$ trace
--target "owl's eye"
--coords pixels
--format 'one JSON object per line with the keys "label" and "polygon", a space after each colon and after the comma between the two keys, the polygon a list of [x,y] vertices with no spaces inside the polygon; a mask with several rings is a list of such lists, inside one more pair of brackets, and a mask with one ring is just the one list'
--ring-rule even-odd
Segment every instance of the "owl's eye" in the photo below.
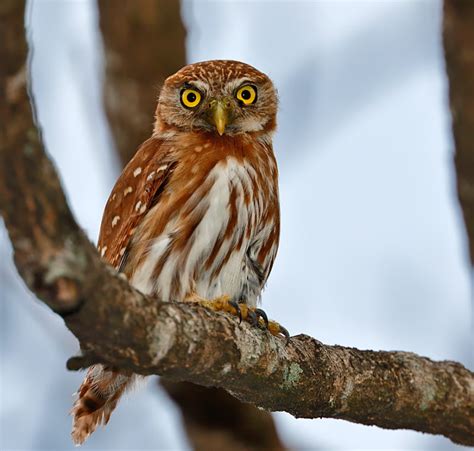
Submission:
{"label": "owl's eye", "polygon": [[181,93],[181,101],[183,105],[187,108],[194,108],[198,106],[201,101],[202,96],[200,92],[194,89],[188,88],[189,89],[184,89]]}
{"label": "owl's eye", "polygon": [[241,103],[245,105],[249,105],[253,104],[256,100],[257,96],[257,92],[255,87],[251,85],[246,85],[242,87],[237,91],[236,97]]}

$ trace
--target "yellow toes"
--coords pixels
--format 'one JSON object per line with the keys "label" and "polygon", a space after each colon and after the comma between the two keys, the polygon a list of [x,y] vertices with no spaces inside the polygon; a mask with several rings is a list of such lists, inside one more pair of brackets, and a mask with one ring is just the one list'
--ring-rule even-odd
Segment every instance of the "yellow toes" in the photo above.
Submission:
{"label": "yellow toes", "polygon": [[268,324],[267,328],[270,333],[275,336],[279,336],[283,335],[286,339],[288,341],[290,337],[290,335],[287,329],[282,326],[278,323],[274,321],[269,321]]}
{"label": "yellow toes", "polygon": [[191,302],[200,304],[202,306],[214,311],[225,312],[229,313],[233,315],[238,315],[238,310],[233,304],[230,297],[228,295],[224,295],[217,298],[211,300],[203,298],[195,294],[190,294],[185,299],[186,302]]}
{"label": "yellow toes", "polygon": [[232,300],[227,294],[211,300],[200,297],[195,294],[191,294],[186,297],[186,301],[197,303],[211,310],[219,312],[225,312],[238,317],[242,320],[246,321],[259,328],[268,330],[273,336],[284,336],[288,342],[290,336],[286,328],[285,328],[275,321],[269,321],[265,312],[258,308],[250,307],[244,303],[238,303]]}

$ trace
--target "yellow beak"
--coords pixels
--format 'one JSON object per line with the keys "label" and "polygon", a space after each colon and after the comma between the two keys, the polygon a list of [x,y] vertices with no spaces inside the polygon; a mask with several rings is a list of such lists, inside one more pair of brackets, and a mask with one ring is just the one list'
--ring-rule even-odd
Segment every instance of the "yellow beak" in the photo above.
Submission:
{"label": "yellow beak", "polygon": [[212,119],[220,136],[222,136],[229,121],[229,112],[228,108],[222,100],[217,100],[212,107]]}

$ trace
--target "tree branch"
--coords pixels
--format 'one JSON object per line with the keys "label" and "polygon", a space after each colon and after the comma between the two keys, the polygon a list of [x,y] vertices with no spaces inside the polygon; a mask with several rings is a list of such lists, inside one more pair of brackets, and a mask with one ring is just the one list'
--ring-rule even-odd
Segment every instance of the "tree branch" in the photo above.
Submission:
{"label": "tree branch", "polygon": [[[0,110],[0,124],[16,124],[2,131],[0,154],[0,209],[13,244],[17,268],[32,291],[64,319],[67,326],[80,341],[84,356],[69,360],[69,368],[76,369],[98,362],[142,374],[159,374],[175,381],[189,381],[206,386],[222,387],[239,399],[273,411],[286,411],[297,417],[314,418],[335,418],[392,429],[403,428],[444,435],[459,444],[474,445],[474,374],[456,362],[437,362],[411,353],[362,351],[352,348],[325,345],[306,335],[295,336],[287,343],[245,323],[240,324],[235,318],[183,303],[164,303],[139,293],[102,261],[74,221],[64,198],[57,175],[43,150],[33,122],[25,85],[21,83],[14,96],[10,96]],[[3,27],[5,9],[16,8],[17,1],[2,4],[0,15],[2,22],[0,60],[8,62],[0,76],[1,87],[5,90],[24,65],[26,46],[21,33],[8,34]]]}

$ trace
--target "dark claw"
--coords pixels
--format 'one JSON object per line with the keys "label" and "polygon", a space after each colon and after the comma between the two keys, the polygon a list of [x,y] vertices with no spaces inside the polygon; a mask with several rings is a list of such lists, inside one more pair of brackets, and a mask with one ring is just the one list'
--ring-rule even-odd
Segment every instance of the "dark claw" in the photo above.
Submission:
{"label": "dark claw", "polygon": [[252,310],[249,309],[248,312],[248,321],[251,325],[255,327],[258,326],[258,317],[256,313]]}
{"label": "dark claw", "polygon": [[231,306],[235,308],[237,312],[239,317],[239,320],[241,323],[242,319],[242,315],[240,307],[238,302],[234,300],[230,300],[229,303]]}
{"label": "dark claw", "polygon": [[257,316],[257,318],[262,318],[265,324],[266,328],[268,328],[269,321],[266,313],[264,310],[257,308],[256,310],[255,308],[255,313]]}
{"label": "dark claw", "polygon": [[285,336],[286,340],[286,344],[288,344],[290,339],[290,335],[287,329],[280,325],[280,333],[281,333]]}

